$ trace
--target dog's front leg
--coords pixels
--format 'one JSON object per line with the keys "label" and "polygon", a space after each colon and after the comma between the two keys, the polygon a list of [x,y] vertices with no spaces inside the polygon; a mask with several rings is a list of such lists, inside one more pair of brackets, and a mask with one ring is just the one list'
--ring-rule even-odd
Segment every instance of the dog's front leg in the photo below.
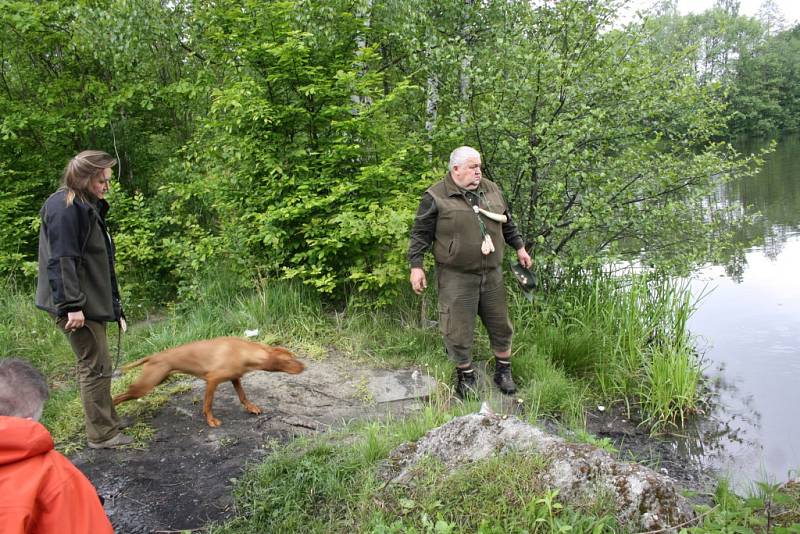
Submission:
{"label": "dog's front leg", "polygon": [[238,395],[239,399],[241,403],[249,413],[256,414],[262,413],[261,409],[247,399],[239,378],[236,379],[232,379],[231,381]]}
{"label": "dog's front leg", "polygon": [[206,378],[206,387],[204,403],[204,412],[208,425],[212,427],[216,427],[220,426],[221,422],[219,419],[215,418],[212,412],[212,404],[215,391],[220,381],[212,378]]}

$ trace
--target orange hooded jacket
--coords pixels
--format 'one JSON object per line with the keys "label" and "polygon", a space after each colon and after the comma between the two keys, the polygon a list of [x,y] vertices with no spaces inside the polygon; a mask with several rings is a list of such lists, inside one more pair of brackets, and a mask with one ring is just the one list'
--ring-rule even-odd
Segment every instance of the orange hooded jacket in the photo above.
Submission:
{"label": "orange hooded jacket", "polygon": [[113,529],[93,485],[70,461],[54,449],[52,437],[44,426],[33,420],[14,417],[0,416],[0,529],[4,534],[55,533],[61,534],[86,533],[98,534],[113,533]]}

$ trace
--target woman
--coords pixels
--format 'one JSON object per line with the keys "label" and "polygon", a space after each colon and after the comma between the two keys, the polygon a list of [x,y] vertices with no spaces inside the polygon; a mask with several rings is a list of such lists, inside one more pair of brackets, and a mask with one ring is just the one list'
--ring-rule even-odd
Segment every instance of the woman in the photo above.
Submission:
{"label": "woman", "polygon": [[124,332],[126,327],[115,274],[115,249],[104,220],[110,206],[105,200],[116,159],[103,151],[87,150],[72,158],[64,170],[62,186],[46,200],[40,212],[41,220],[36,305],[51,314],[67,337],[78,360],[80,394],[83,405],[88,443],[91,448],[113,448],[132,443],[132,438],[121,433],[121,422],[112,403],[110,390],[112,365],[107,343],[105,323],[118,321]]}

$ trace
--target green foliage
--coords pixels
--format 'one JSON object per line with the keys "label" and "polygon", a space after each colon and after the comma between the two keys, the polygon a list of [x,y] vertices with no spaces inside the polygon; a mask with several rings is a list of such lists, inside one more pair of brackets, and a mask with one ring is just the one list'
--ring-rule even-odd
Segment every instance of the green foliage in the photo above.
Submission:
{"label": "green foliage", "polygon": [[653,53],[648,44],[653,34],[647,26],[633,25],[609,32],[616,13],[613,4],[565,1],[532,8],[525,3],[509,2],[474,3],[467,9],[445,1],[430,19],[451,28],[452,39],[433,43],[438,48],[422,61],[418,85],[428,87],[428,102],[437,104],[431,135],[435,154],[444,156],[459,138],[481,149],[486,174],[504,187],[516,218],[530,246],[537,268],[546,276],[605,263],[615,257],[645,254],[648,262],[667,269],[683,270],[706,257],[723,229],[724,217],[700,201],[721,181],[747,168],[726,145],[711,142],[726,131],[723,105],[712,88],[698,85],[674,54]]}
{"label": "green foliage", "polygon": [[714,507],[703,506],[697,510],[702,521],[699,525],[689,528],[687,532],[696,533],[717,532],[746,534],[768,532],[787,534],[800,532],[800,483],[793,481],[782,484],[759,483],[750,496],[741,497],[733,492],[726,481],[722,480],[718,485],[714,498]]}
{"label": "green foliage", "polygon": [[[128,207],[138,209],[144,197],[151,194],[157,183],[152,179],[185,140],[194,109],[184,93],[176,98],[178,79],[192,76],[182,57],[186,54],[175,39],[175,32],[182,24],[182,2],[172,2],[168,8],[157,0],[131,0],[81,1],[45,0],[41,2],[2,0],[0,4],[0,175],[3,185],[0,197],[0,222],[5,230],[0,253],[0,271],[33,274],[30,263],[36,256],[38,211],[45,198],[56,189],[59,176],[69,158],[85,148],[103,149],[119,158],[118,176],[122,191],[131,198],[140,195],[140,201]],[[157,224],[152,212],[123,214],[124,206],[111,217],[121,215],[136,229]],[[135,271],[136,252],[128,251],[121,270]],[[155,289],[141,278],[132,280],[131,291]],[[167,290],[160,300],[168,299],[173,292]],[[159,300],[159,295],[152,295],[149,301]]]}
{"label": "green foliage", "polygon": [[[323,293],[340,292],[346,286],[390,296],[396,281],[404,274],[403,257],[407,230],[416,204],[416,189],[408,187],[420,181],[419,157],[413,143],[396,128],[394,118],[409,87],[401,85],[385,95],[373,66],[379,61],[373,46],[359,47],[353,36],[368,30],[363,21],[349,13],[349,4],[302,2],[260,3],[223,2],[199,8],[193,20],[193,46],[205,57],[212,57],[226,68],[211,67],[221,80],[213,89],[209,113],[186,151],[196,177],[170,184],[163,192],[174,199],[171,208],[174,217],[196,219],[204,235],[181,247],[191,270],[197,271],[211,254],[236,258],[244,274],[260,271],[267,274],[299,279]],[[317,25],[314,32],[306,30],[311,21]]]}
{"label": "green foliage", "polygon": [[75,364],[74,356],[64,338],[63,334],[59,332],[53,320],[48,314],[34,307],[33,290],[30,286],[19,283],[13,278],[0,279],[0,347],[2,347],[2,356],[10,356],[22,358],[29,361],[53,381],[62,382],[70,375]]}
{"label": "green foliage", "polygon": [[794,28],[768,37],[756,50],[742,55],[737,64],[736,75],[729,97],[731,109],[735,110],[732,127],[734,132],[755,135],[772,135],[778,132],[800,131],[800,59],[800,25]]}
{"label": "green foliage", "polygon": [[172,255],[165,245],[168,241],[161,237],[164,228],[159,224],[157,211],[145,198],[141,192],[137,192],[130,196],[123,191],[113,191],[108,198],[114,209],[111,227],[117,251],[117,278],[122,281],[121,288],[126,314],[132,317],[139,317],[144,310],[152,309],[171,295],[175,284],[174,272],[169,271],[170,262],[164,261]]}
{"label": "green foliage", "polygon": [[644,255],[650,264],[681,271],[713,254],[735,221],[702,200],[717,183],[748,169],[748,162],[714,139],[725,134],[726,111],[715,80],[698,84],[686,66],[684,48],[653,49],[662,29],[636,23],[612,30],[615,5],[571,0],[540,6],[505,0],[468,4],[456,0],[384,3],[307,0],[268,2],[231,0],[162,2],[157,0],[41,1],[0,0],[0,46],[3,68],[0,83],[0,177],[6,185],[0,195],[0,222],[11,237],[0,245],[0,270],[29,272],[35,254],[37,209],[56,185],[61,166],[81,148],[101,148],[118,155],[121,162],[111,221],[119,246],[121,279],[129,306],[194,298],[208,273],[227,267],[245,288],[253,276],[295,279],[336,300],[381,305],[396,299],[407,276],[405,257],[408,230],[420,193],[441,176],[447,154],[458,144],[473,144],[483,152],[487,176],[502,184],[546,286],[567,273],[627,255]]}
{"label": "green foliage", "polygon": [[686,69],[698,83],[712,88],[727,105],[731,133],[755,136],[772,136],[780,132],[797,131],[800,126],[800,111],[798,87],[798,47],[800,43],[800,27],[785,29],[774,4],[764,3],[757,18],[740,15],[737,3],[718,4],[702,13],[680,16],[673,3],[663,2],[661,8],[646,23],[655,33],[652,45],[654,52],[662,54],[678,53],[683,56]]}

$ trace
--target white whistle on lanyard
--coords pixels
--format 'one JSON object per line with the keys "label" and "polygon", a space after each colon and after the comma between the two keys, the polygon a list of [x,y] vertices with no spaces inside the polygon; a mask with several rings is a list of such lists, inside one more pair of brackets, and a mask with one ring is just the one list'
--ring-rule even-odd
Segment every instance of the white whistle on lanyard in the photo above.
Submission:
{"label": "white whistle on lanyard", "polygon": [[494,221],[502,223],[506,223],[508,220],[507,216],[503,214],[499,214],[488,211],[477,206],[473,206],[473,211],[477,214],[479,213]]}

